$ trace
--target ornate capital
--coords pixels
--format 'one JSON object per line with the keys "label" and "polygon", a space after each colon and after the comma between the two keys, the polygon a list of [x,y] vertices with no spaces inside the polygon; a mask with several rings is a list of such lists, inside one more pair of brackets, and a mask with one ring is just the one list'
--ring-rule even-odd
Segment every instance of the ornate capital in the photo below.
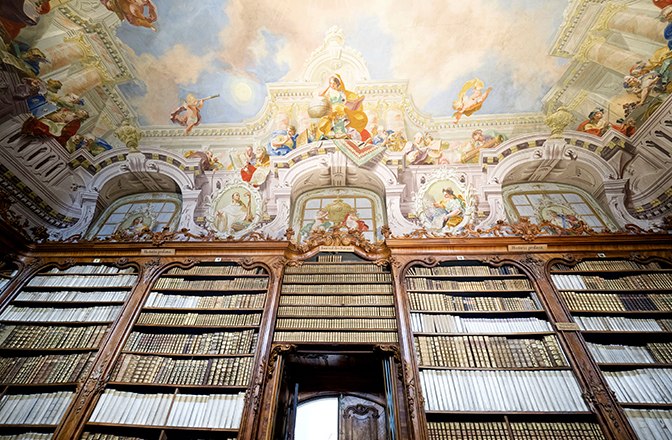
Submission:
{"label": "ornate capital", "polygon": [[115,130],[115,135],[123,142],[130,152],[139,152],[139,143],[142,136],[142,131],[135,126],[131,124],[130,120],[124,119],[121,126]]}
{"label": "ornate capital", "polygon": [[272,347],[266,369],[266,377],[271,378],[275,370],[278,361],[281,355],[295,351],[298,347],[294,344],[277,344]]}

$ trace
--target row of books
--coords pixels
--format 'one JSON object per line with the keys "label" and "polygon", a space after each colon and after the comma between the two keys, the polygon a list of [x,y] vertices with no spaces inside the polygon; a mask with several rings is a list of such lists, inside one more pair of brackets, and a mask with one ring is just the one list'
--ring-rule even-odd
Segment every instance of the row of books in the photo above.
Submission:
{"label": "row of books", "polygon": [[407,272],[407,276],[433,276],[437,275],[442,276],[487,276],[510,275],[517,275],[521,273],[516,267],[512,266],[491,267],[482,265],[457,265],[453,266],[440,266],[429,268],[417,266],[409,268]]}
{"label": "row of books", "polygon": [[552,327],[548,321],[532,317],[516,318],[468,318],[447,314],[431,314],[411,313],[411,323],[412,331],[418,333],[474,333],[478,334],[530,332],[545,332],[552,331]]}
{"label": "row of books", "polygon": [[398,341],[397,332],[376,332],[372,331],[368,332],[334,332],[316,331],[312,332],[300,331],[275,331],[274,336],[274,342],[297,342],[320,343],[393,343]]}
{"label": "row of books", "polygon": [[614,391],[619,402],[630,403],[663,403],[668,404],[672,403],[672,369],[646,368],[648,369],[639,369],[619,371],[604,371],[603,373],[607,382],[612,390]]}
{"label": "row of books", "polygon": [[662,269],[660,263],[656,262],[645,264],[638,263],[633,261],[625,260],[591,260],[580,262],[574,266],[570,266],[562,264],[557,264],[553,266],[552,270],[571,271],[616,271],[639,270],[657,270]]}
{"label": "row of books", "polygon": [[375,295],[352,295],[334,294],[333,296],[323,295],[306,295],[286,294],[284,291],[279,301],[281,306],[289,305],[304,306],[310,305],[313,306],[339,306],[345,304],[353,306],[371,306],[375,305],[384,306],[394,306],[394,298],[391,294]]}
{"label": "row of books", "polygon": [[51,355],[10,358],[6,357],[0,358],[0,383],[20,384],[25,383],[68,383],[75,382],[89,371],[95,356],[90,353],[79,353],[77,354],[63,355],[59,354]]}
{"label": "row of books", "polygon": [[53,438],[53,433],[26,432],[26,433],[15,434],[5,435],[0,435],[0,440],[49,440]]}
{"label": "row of books", "polygon": [[469,440],[473,439],[486,440],[601,440],[605,438],[598,424],[586,422],[515,422],[511,423],[499,422],[428,422],[429,440]]}
{"label": "row of books", "polygon": [[566,275],[554,274],[551,275],[552,280],[558,289],[567,290],[613,290],[668,289],[672,288],[672,273],[652,273],[648,274],[629,275],[617,278],[606,278],[599,276],[578,275],[570,274]]}
{"label": "row of books", "polygon": [[579,293],[572,291],[562,291],[561,295],[571,310],[578,311],[586,310],[589,311],[672,311],[672,295],[668,294],[640,293],[623,293],[619,294],[599,293]]}
{"label": "row of books", "polygon": [[587,342],[587,346],[593,357],[598,363],[668,363],[672,364],[672,343],[649,343],[640,346],[636,345],[600,344]]}
{"label": "row of books", "polygon": [[244,402],[244,393],[230,394],[195,395],[185,394],[141,394],[111,389],[107,389],[100,398],[90,418],[90,422],[136,425],[165,426],[203,428],[216,428],[237,429],[240,424]]}
{"label": "row of books", "polygon": [[51,349],[58,348],[62,349],[83,348],[97,348],[108,330],[108,326],[103,325],[91,326],[32,326],[4,325],[0,324],[0,348],[11,349]]}
{"label": "row of books", "polygon": [[640,439],[672,440],[672,411],[660,409],[634,409],[626,408],[624,411],[631,425]]}
{"label": "row of books", "polygon": [[279,306],[277,314],[278,317],[294,316],[312,316],[343,317],[347,316],[354,317],[358,316],[381,317],[395,317],[395,312],[393,307],[379,307],[357,306],[350,306],[347,301],[342,301],[343,306]]}
{"label": "row of books", "polygon": [[265,271],[261,268],[247,269],[237,265],[222,265],[208,266],[202,265],[204,266],[198,266],[188,269],[184,269],[176,267],[169,270],[166,274],[175,275],[228,275],[232,276],[241,275],[265,275]]}
{"label": "row of books", "polygon": [[28,282],[27,286],[32,287],[67,287],[71,288],[84,287],[114,287],[116,288],[133,286],[138,276],[134,274],[126,274],[124,275],[109,275],[105,276],[81,275],[59,276],[52,276],[38,275],[34,277]]}
{"label": "row of books", "polygon": [[14,299],[17,301],[53,302],[124,302],[127,298],[130,291],[60,291],[50,292],[28,291],[23,291]]}
{"label": "row of books", "polygon": [[235,308],[248,308],[259,309],[263,308],[265,300],[265,293],[207,296],[202,296],[168,295],[156,292],[150,292],[144,307],[169,308],[197,308],[212,309]]}
{"label": "row of books", "polygon": [[58,423],[65,412],[73,397],[73,392],[67,391],[57,391],[59,392],[30,394],[5,394],[0,399],[0,424],[54,425]]}
{"label": "row of books", "polygon": [[524,338],[509,338],[497,336],[415,336],[415,345],[419,362],[423,366],[477,368],[519,368],[542,367],[563,367],[568,365],[555,336],[547,335],[540,339]]}
{"label": "row of books", "polygon": [[114,381],[125,382],[182,385],[188,384],[195,385],[245,386],[249,384],[253,361],[253,357],[233,358],[186,359],[174,359],[169,357],[122,354],[112,375]]}
{"label": "row of books", "polygon": [[136,270],[132,267],[121,269],[113,266],[99,265],[76,265],[65,269],[54,268],[42,273],[49,274],[90,274],[94,275],[117,274],[133,274]]}
{"label": "row of books", "polygon": [[342,255],[336,254],[324,254],[322,255],[318,255],[317,260],[318,262],[325,263],[338,263],[342,262]]}
{"label": "row of books", "polygon": [[465,281],[443,280],[438,280],[422,278],[407,278],[406,282],[408,290],[425,290],[448,291],[473,292],[488,291],[531,290],[531,285],[527,279],[490,279],[479,281]]}
{"label": "row of books", "polygon": [[388,284],[375,284],[371,285],[363,284],[357,284],[355,280],[351,280],[348,284],[332,285],[306,284],[299,284],[295,285],[289,284],[282,284],[282,294],[368,294],[381,295],[392,294],[392,286]]}
{"label": "row of books", "polygon": [[391,283],[391,275],[388,273],[369,273],[363,274],[359,273],[355,275],[340,273],[342,274],[303,274],[285,275],[283,278],[283,283]]}
{"label": "row of books", "polygon": [[276,328],[280,330],[285,329],[316,329],[320,330],[337,329],[388,329],[392,330],[397,328],[396,319],[358,318],[336,318],[324,319],[296,318],[279,318],[276,322]]}
{"label": "row of books", "polygon": [[132,332],[124,348],[127,351],[154,353],[193,354],[247,354],[252,353],[255,346],[257,337],[254,330],[244,330],[242,331],[220,332],[211,332],[195,334],[191,333],[150,333]]}
{"label": "row of books", "polygon": [[581,390],[571,371],[560,370],[516,371],[506,370],[498,371],[448,370],[420,370],[420,379],[425,398],[425,409],[429,411],[473,411],[484,412],[493,411],[514,412],[518,411],[557,412],[589,411],[581,396]]}
{"label": "row of books", "polygon": [[209,313],[205,314],[193,313],[156,313],[142,312],[137,322],[139,324],[155,325],[178,326],[258,326],[261,319],[261,313],[247,313],[237,314],[233,313],[225,314],[213,314]]}
{"label": "row of books", "polygon": [[154,289],[205,290],[265,290],[268,286],[268,278],[238,278],[230,280],[225,279],[190,280],[182,278],[159,278],[154,286]]}
{"label": "row of books", "polygon": [[145,440],[145,439],[138,437],[125,436],[121,436],[113,434],[99,433],[84,432],[80,438],[80,440]]}
{"label": "row of books", "polygon": [[285,269],[285,274],[304,274],[308,273],[315,274],[347,274],[351,273],[355,274],[372,273],[389,273],[384,271],[382,267],[371,264],[345,264],[333,265],[305,264],[301,266],[287,267]]}
{"label": "row of books", "polygon": [[0,321],[52,322],[100,322],[113,321],[118,315],[121,310],[121,306],[101,306],[70,308],[49,308],[27,307],[20,307],[9,305],[0,315]]}
{"label": "row of books", "polygon": [[459,296],[443,294],[425,293],[419,293],[411,292],[409,295],[411,309],[421,311],[510,311],[541,310],[542,308],[535,295],[530,291],[530,297],[500,297],[478,296]]}
{"label": "row of books", "polygon": [[632,331],[655,332],[672,332],[672,319],[629,318],[614,316],[575,316],[574,319],[579,326],[581,330],[590,331]]}

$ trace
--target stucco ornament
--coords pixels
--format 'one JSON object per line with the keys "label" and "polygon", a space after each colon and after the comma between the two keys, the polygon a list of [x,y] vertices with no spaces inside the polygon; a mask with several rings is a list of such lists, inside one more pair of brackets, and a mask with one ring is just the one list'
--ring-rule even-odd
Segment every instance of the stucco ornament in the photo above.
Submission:
{"label": "stucco ornament", "polygon": [[567,108],[563,106],[561,106],[551,113],[547,114],[545,121],[546,125],[551,129],[551,138],[554,139],[562,138],[562,135],[567,126],[573,122],[575,118]]}
{"label": "stucco ornament", "polygon": [[131,124],[131,121],[125,118],[121,126],[115,131],[115,135],[126,145],[130,152],[139,152],[139,143],[142,136],[141,130],[135,126]]}

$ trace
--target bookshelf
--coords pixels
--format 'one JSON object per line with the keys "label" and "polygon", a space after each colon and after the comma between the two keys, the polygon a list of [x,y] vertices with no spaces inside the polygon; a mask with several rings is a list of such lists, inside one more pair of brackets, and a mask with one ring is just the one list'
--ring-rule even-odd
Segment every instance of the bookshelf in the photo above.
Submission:
{"label": "bookshelf", "polygon": [[50,438],[71,403],[79,385],[87,378],[103,340],[113,323],[118,317],[137,279],[137,271],[134,267],[124,268],[99,264],[76,264],[64,269],[54,268],[42,270],[28,280],[0,311],[0,420],[3,432],[8,432],[9,438],[24,439]]}
{"label": "bookshelf", "polygon": [[407,295],[414,352],[423,396],[428,437],[433,440],[481,438],[496,439],[577,438],[588,439],[603,439],[603,434],[592,413],[582,398],[582,391],[542,302],[526,275],[513,265],[489,266],[477,262],[460,261],[443,263],[430,267],[411,265],[404,274],[403,283]]}
{"label": "bookshelf", "polygon": [[605,259],[556,264],[551,267],[551,278],[560,295],[581,331],[590,354],[599,367],[607,383],[615,395],[633,429],[641,439],[672,439],[672,271],[667,264],[656,261],[645,263],[623,259]]}
{"label": "bookshelf", "polygon": [[362,259],[353,254],[339,254],[320,254],[313,258],[305,261],[301,265],[286,267],[283,278],[273,341],[277,343],[321,344],[390,344],[398,341],[391,273],[383,267]]}
{"label": "bookshelf", "polygon": [[83,439],[125,438],[129,436],[146,439],[201,438],[236,438],[242,419],[248,390],[257,361],[259,332],[269,287],[269,274],[261,268],[246,269],[235,263],[212,263],[196,265],[190,268],[173,267],[163,272],[149,289],[132,328],[112,369],[110,377],[86,424]]}

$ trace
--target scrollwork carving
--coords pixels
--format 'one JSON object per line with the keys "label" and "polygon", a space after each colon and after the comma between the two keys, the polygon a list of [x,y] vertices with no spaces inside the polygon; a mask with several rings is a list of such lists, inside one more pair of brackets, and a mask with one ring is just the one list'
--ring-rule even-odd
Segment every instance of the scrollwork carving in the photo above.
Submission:
{"label": "scrollwork carving", "polygon": [[152,258],[143,264],[143,280],[146,280],[152,276],[152,275],[158,268],[161,264],[161,259],[159,258]]}
{"label": "scrollwork carving", "polygon": [[277,344],[272,347],[267,364],[265,376],[269,379],[271,378],[275,370],[277,363],[281,355],[295,351],[298,347],[294,344]]}
{"label": "scrollwork carving", "polygon": [[362,250],[369,258],[380,259],[389,258],[391,252],[384,241],[373,243],[367,240],[360,231],[353,229],[344,229],[336,227],[327,231],[319,230],[313,231],[311,235],[303,243],[289,242],[288,251],[293,254],[306,254],[321,246],[353,246]]}

